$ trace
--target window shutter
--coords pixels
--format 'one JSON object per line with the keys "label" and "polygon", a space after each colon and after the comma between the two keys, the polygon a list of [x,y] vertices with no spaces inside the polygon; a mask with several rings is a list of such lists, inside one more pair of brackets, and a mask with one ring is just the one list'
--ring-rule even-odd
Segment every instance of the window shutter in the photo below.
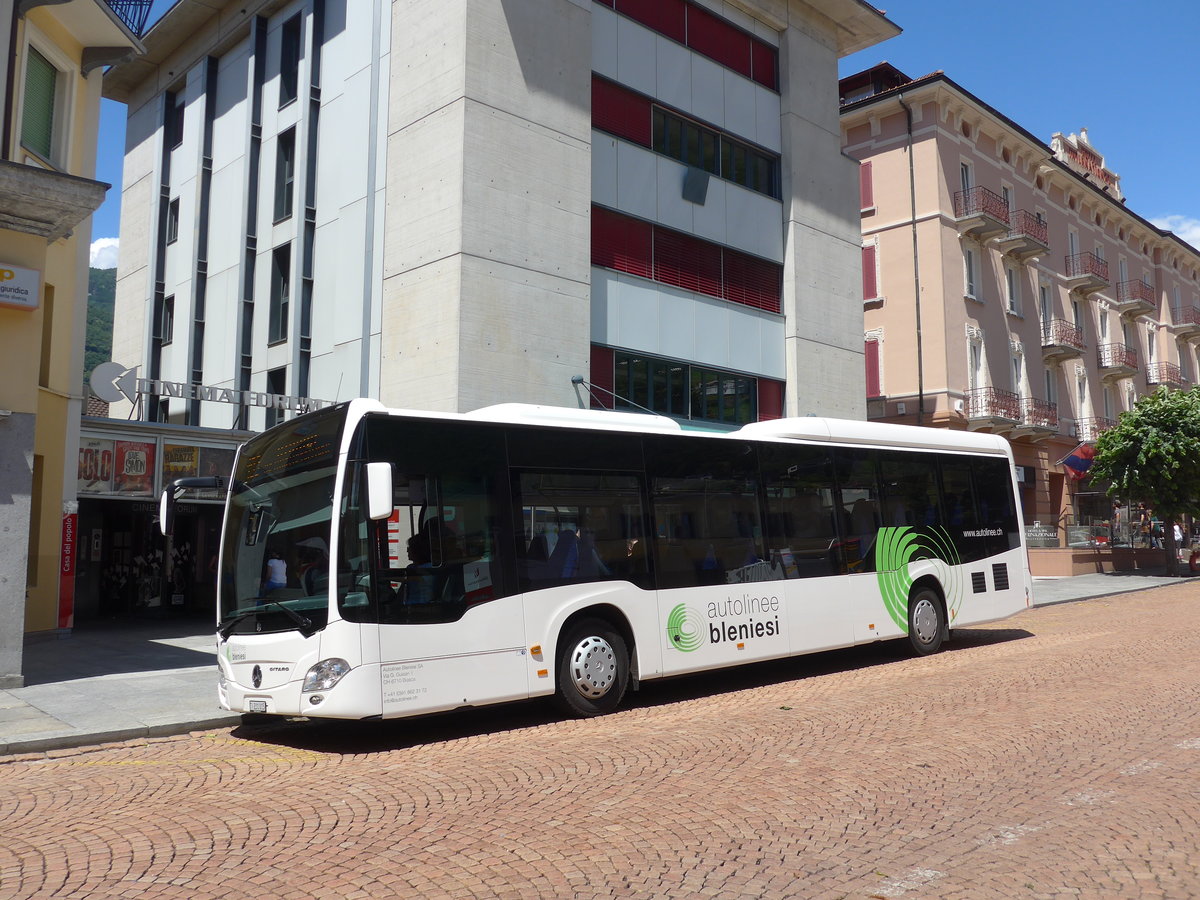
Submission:
{"label": "window shutter", "polygon": [[56,84],[58,72],[50,62],[33,47],[29,47],[26,63],[26,75],[24,91],[21,141],[28,148],[49,161],[53,148],[53,131]]}
{"label": "window shutter", "polygon": [[781,418],[783,414],[783,392],[784,384],[778,381],[762,378],[758,378],[758,417],[760,421],[772,420]]}
{"label": "window shutter", "polygon": [[697,6],[689,4],[687,11],[687,44],[690,48],[747,77],[752,76],[751,55],[751,37],[718,17]]}
{"label": "window shutter", "polygon": [[863,293],[864,302],[878,297],[876,257],[877,249],[875,245],[862,247]]}
{"label": "window shutter", "polygon": [[754,81],[769,89],[778,91],[777,61],[778,55],[776,48],[761,41],[751,39],[752,51],[752,77]]}
{"label": "window shutter", "polygon": [[596,128],[627,139],[647,147],[651,147],[652,108],[649,100],[612,82],[593,76],[592,83],[592,124]]}
{"label": "window shutter", "polygon": [[873,195],[873,183],[872,162],[863,162],[860,166],[860,209],[869,209],[874,206]]}
{"label": "window shutter", "polygon": [[724,262],[723,298],[730,301],[776,313],[781,311],[781,289],[782,267],[777,264],[726,248],[723,252]]}
{"label": "window shutter", "polygon": [[592,264],[625,272],[647,278],[652,278],[652,239],[653,227],[649,224],[596,206],[592,207],[592,245],[591,256]]}
{"label": "window shutter", "polygon": [[864,346],[865,352],[866,396],[872,398],[882,396],[881,390],[880,373],[879,344],[877,340],[866,340]]}
{"label": "window shutter", "polygon": [[656,227],[654,231],[654,280],[711,296],[721,297],[721,248],[717,246],[690,236]]}
{"label": "window shutter", "polygon": [[686,34],[685,21],[685,0],[617,0],[616,10],[651,29],[680,43],[685,43]]}

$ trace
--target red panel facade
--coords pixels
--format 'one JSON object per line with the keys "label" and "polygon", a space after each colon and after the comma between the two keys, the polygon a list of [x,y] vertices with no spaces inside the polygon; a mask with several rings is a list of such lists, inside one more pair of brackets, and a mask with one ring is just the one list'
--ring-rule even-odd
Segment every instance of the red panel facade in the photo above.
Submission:
{"label": "red panel facade", "polygon": [[614,356],[612,348],[591,345],[591,358],[590,381],[596,390],[591,391],[591,401],[589,405],[593,408],[613,409]]}
{"label": "red panel facade", "polygon": [[862,247],[863,297],[864,301],[876,299],[878,295],[878,285],[876,259],[877,249],[874,245]]}

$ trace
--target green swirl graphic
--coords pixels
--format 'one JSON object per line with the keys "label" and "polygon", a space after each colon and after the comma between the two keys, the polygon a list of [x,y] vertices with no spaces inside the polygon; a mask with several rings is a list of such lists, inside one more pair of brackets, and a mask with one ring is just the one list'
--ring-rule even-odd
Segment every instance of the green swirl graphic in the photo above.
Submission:
{"label": "green swirl graphic", "polygon": [[881,527],[876,540],[877,580],[885,608],[893,622],[904,632],[908,631],[908,599],[913,580],[909,573],[908,564],[914,560],[927,559],[942,563],[941,579],[951,624],[955,619],[962,602],[963,593],[962,574],[959,568],[961,560],[946,529],[934,527],[917,531],[910,527]]}
{"label": "green swirl graphic", "polygon": [[679,604],[670,611],[667,621],[667,633],[671,646],[682,652],[691,652],[699,648],[704,642],[703,631],[703,621],[700,615],[684,604]]}

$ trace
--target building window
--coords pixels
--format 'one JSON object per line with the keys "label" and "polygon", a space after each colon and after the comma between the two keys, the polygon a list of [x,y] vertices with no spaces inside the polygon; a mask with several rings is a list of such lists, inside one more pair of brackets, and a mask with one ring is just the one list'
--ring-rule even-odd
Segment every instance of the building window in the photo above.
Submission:
{"label": "building window", "polygon": [[21,144],[47,161],[54,159],[59,85],[60,81],[58,69],[41,53],[30,45],[27,53],[21,128]]}
{"label": "building window", "polygon": [[735,426],[757,421],[758,395],[758,379],[691,364],[616,351],[614,355],[614,408],[626,410],[647,409],[673,418]]}
{"label": "building window", "polygon": [[963,253],[964,263],[964,270],[965,296],[972,299],[978,299],[977,294],[977,286],[976,257],[974,249],[969,247],[964,247]]}
{"label": "building window", "polygon": [[293,214],[293,199],[294,193],[296,134],[294,127],[280,134],[277,139],[274,217],[275,223],[288,218]]}
{"label": "building window", "polygon": [[156,336],[162,346],[169,345],[173,339],[174,306],[175,300],[174,296],[169,296],[164,298],[160,306],[156,324],[157,328]]}
{"label": "building window", "polygon": [[652,150],[693,167],[699,168],[754,191],[778,199],[779,195],[779,162],[775,156],[758,150],[728,136],[667,111],[659,106],[653,109]]}
{"label": "building window", "polygon": [[296,100],[298,95],[299,69],[301,54],[302,16],[298,14],[283,24],[281,31],[280,69],[279,104],[280,108]]}
{"label": "building window", "polygon": [[182,96],[168,91],[166,97],[166,119],[165,124],[166,138],[169,148],[174,149],[182,144],[184,132],[185,102]]}
{"label": "building window", "polygon": [[[267,372],[267,380],[266,387],[267,393],[275,395],[286,395],[286,368],[278,368]],[[284,411],[269,405],[266,410],[266,428],[270,428],[283,421]]]}
{"label": "building window", "polygon": [[290,265],[291,261],[290,244],[286,244],[275,249],[272,255],[271,288],[269,316],[268,343],[278,343],[286,340],[288,331],[288,311],[290,295]]}
{"label": "building window", "polygon": [[174,243],[178,239],[179,221],[179,208],[180,202],[178,197],[169,202],[167,217],[167,228],[166,239],[168,244]]}
{"label": "building window", "polygon": [[1019,274],[1016,269],[1009,267],[1006,271],[1007,303],[1007,308],[1008,312],[1014,315],[1020,315],[1021,311],[1020,281]]}

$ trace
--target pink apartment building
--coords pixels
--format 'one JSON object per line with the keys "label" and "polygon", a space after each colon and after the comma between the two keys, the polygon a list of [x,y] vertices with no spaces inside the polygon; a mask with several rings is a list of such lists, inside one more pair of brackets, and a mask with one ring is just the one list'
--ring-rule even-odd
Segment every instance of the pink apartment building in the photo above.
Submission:
{"label": "pink apartment building", "polygon": [[1054,135],[1049,146],[938,71],[914,80],[885,63],[840,81],[843,149],[861,163],[864,319],[869,418],[944,428],[979,430],[1003,434],[1011,441],[1023,485],[1023,507],[1034,574],[1066,574],[1133,565],[1127,534],[1110,527],[1112,504],[1100,485],[1076,479],[1058,462],[1081,442],[1095,439],[1141,396],[1164,385],[1178,389],[1195,383],[1200,335],[1200,253],[1168,231],[1158,228],[1127,207],[1118,179],[1081,128],[1079,135]]}

